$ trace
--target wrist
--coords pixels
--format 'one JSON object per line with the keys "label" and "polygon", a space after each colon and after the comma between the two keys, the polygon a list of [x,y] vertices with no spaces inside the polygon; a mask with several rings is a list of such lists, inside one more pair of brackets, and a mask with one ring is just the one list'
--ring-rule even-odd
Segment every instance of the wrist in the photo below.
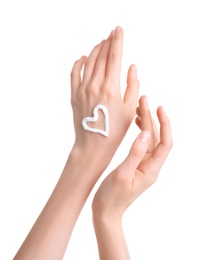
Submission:
{"label": "wrist", "polygon": [[93,224],[97,240],[100,258],[101,259],[112,259],[116,260],[125,259],[123,260],[130,259],[130,258],[127,246],[125,239],[121,221],[122,217],[118,214],[107,214],[98,214],[94,209],[93,211]]}
{"label": "wrist", "polygon": [[116,210],[103,209],[99,207],[95,201],[93,201],[92,208],[92,213],[93,223],[102,226],[121,226],[123,213],[119,212]]}
{"label": "wrist", "polygon": [[112,232],[112,230],[115,230],[116,233],[118,230],[122,230],[122,218],[118,218],[114,216],[109,216],[109,217],[104,215],[104,216],[96,214],[93,213],[92,218],[94,228],[96,232]]}
{"label": "wrist", "polygon": [[100,177],[101,173],[102,174],[109,164],[113,156],[115,151],[110,151],[107,149],[97,149],[96,147],[92,146],[88,146],[82,147],[76,144],[75,143],[69,155],[71,161],[72,160],[73,161],[73,165],[76,165],[80,170],[81,171],[85,173],[85,175],[92,176],[94,175]]}

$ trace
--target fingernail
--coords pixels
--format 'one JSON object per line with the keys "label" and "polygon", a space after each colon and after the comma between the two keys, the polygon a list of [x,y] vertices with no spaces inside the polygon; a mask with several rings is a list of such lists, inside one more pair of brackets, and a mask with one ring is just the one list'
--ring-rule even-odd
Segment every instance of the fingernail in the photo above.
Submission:
{"label": "fingernail", "polygon": [[150,137],[150,132],[146,130],[142,132],[139,139],[140,139],[141,142],[146,143],[147,143]]}
{"label": "fingernail", "polygon": [[117,33],[121,31],[123,29],[119,26],[117,26],[115,30],[115,33]]}
{"label": "fingernail", "polygon": [[112,38],[114,36],[115,30],[112,30],[108,38],[106,39],[108,40]]}

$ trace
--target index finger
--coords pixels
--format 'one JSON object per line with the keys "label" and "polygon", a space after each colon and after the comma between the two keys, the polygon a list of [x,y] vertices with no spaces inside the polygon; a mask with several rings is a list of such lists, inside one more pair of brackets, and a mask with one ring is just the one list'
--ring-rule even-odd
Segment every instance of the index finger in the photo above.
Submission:
{"label": "index finger", "polygon": [[107,64],[106,77],[108,80],[113,82],[119,84],[120,80],[121,64],[122,57],[123,39],[123,31],[121,27],[117,26],[115,30],[114,37],[113,35],[112,41],[109,52]]}

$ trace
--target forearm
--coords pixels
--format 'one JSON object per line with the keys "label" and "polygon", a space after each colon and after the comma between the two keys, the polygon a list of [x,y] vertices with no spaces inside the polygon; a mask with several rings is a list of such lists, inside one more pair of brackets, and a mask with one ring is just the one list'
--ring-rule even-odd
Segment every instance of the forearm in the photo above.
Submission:
{"label": "forearm", "polygon": [[67,162],[58,182],[48,201],[18,252],[14,259],[16,260],[20,259],[24,260],[26,259],[30,260],[35,259],[39,260],[46,259],[62,259],[64,255],[70,236],[79,215],[84,205],[89,194],[100,175],[104,169],[98,167],[97,159],[89,158],[84,152],[82,156],[73,149],[68,158]]}
{"label": "forearm", "polygon": [[130,260],[130,257],[122,228],[121,219],[110,219],[106,217],[101,217],[95,216],[98,214],[93,214],[93,222],[97,240],[99,253],[100,257],[100,260],[111,260],[109,259],[116,260]]}

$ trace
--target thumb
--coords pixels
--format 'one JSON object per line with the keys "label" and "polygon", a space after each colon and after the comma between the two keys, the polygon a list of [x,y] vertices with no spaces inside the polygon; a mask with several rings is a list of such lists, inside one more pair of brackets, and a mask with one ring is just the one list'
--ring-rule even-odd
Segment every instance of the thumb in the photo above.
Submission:
{"label": "thumb", "polygon": [[146,130],[141,132],[134,142],[130,150],[129,154],[123,163],[126,168],[130,171],[135,171],[140,163],[143,159],[145,155],[149,145],[150,139],[150,132]]}

